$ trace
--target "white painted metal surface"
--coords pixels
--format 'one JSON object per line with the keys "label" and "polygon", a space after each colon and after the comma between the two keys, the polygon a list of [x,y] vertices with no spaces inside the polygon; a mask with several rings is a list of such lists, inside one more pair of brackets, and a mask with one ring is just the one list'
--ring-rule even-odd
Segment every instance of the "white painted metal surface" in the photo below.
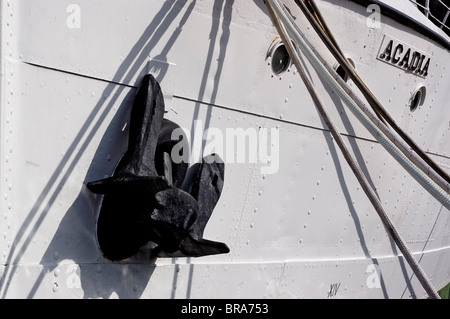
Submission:
{"label": "white painted metal surface", "polygon": [[[294,68],[275,76],[266,55],[276,35],[262,1],[234,0],[219,1],[99,0],[56,1],[48,0],[2,0],[0,4],[1,23],[0,204],[0,298],[394,298],[425,297],[423,290],[398,252],[335,145]],[[279,137],[279,170],[274,174],[261,174],[261,169],[274,163],[227,163],[224,191],[205,232],[205,238],[225,242],[231,249],[230,254],[203,258],[156,259],[146,247],[137,256],[117,264],[103,259],[97,245],[95,231],[100,198],[87,191],[85,184],[111,174],[126,148],[128,133],[127,123],[135,85],[149,72],[155,75],[164,91],[168,117],[191,133],[193,145],[196,138],[196,123],[225,132],[231,128],[274,129]],[[450,93],[447,80],[450,75],[449,52],[440,45],[401,24],[382,16],[379,28],[368,24],[371,11],[350,1],[317,1],[346,55],[354,62],[357,70],[402,128],[449,173],[450,169],[450,114],[447,109]],[[372,138],[321,80],[311,66],[306,64],[313,81],[393,220],[436,288],[444,287],[450,280],[450,216],[448,211],[418,185]],[[376,59],[386,34],[433,57],[428,77],[419,77]],[[424,104],[413,113],[408,106],[412,94],[423,83],[427,92]],[[305,28],[311,40],[330,62],[335,61],[310,28]],[[308,26],[300,11],[290,5],[300,25]],[[404,11],[416,9],[409,1],[395,1]],[[427,18],[419,13],[416,18],[427,25]]]}

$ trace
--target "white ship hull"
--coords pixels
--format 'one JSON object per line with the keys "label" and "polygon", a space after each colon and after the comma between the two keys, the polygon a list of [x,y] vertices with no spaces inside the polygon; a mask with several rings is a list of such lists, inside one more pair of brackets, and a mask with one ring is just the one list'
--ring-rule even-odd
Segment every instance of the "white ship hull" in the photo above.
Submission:
{"label": "white ship hull", "polygon": [[[215,1],[101,0],[97,1],[5,0],[0,1],[1,22],[0,207],[0,298],[411,298],[428,297],[383,225],[340,152],[294,67],[275,76],[267,52],[278,36],[262,1],[235,0]],[[96,223],[102,199],[85,188],[88,182],[112,175],[127,146],[129,110],[139,81],[148,72],[154,75],[164,91],[167,118],[179,124],[190,135],[193,155],[206,128],[224,133],[215,149],[225,161],[225,182],[222,195],[205,231],[205,238],[226,243],[231,251],[227,254],[198,258],[156,258],[147,245],[135,256],[119,263],[105,260],[97,244]],[[401,128],[446,171],[450,173],[449,47],[383,15],[379,25],[368,24],[371,14],[366,7],[352,1],[316,1],[343,51]],[[309,76],[392,220],[437,290],[450,283],[450,211],[419,185],[360,124],[309,63],[305,62]],[[243,164],[226,148],[229,128],[268,129],[273,153],[271,157],[248,158],[252,150],[263,144],[250,146]],[[409,72],[378,58],[390,38],[418,52],[431,58],[426,76]],[[294,4],[290,10],[313,43],[334,66],[335,61]],[[412,93],[422,83],[428,91],[424,103],[414,111],[408,106]],[[412,12],[410,1],[396,1],[395,7]],[[418,11],[414,18],[426,25],[430,22]],[[438,29],[439,39],[449,39]]]}

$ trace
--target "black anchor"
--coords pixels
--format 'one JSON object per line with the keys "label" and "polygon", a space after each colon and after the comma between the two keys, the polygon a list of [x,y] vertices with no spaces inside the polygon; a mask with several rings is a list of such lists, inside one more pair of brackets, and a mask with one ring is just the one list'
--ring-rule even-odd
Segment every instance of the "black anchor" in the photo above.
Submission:
{"label": "black anchor", "polygon": [[86,184],[93,193],[104,195],[101,209],[97,224],[97,235],[100,249],[105,257],[113,261],[126,259],[134,255],[150,241],[156,243],[159,256],[197,257],[215,254],[228,253],[229,249],[225,244],[208,241],[202,238],[204,229],[221,194],[224,175],[224,166],[219,157],[210,156],[204,159],[193,182],[186,185],[188,191],[181,189],[188,171],[188,163],[175,164],[170,157],[172,147],[178,142],[187,142],[186,135],[180,140],[172,140],[172,132],[180,127],[174,123],[164,119],[164,101],[160,86],[152,75],[146,75],[139,86],[134,100],[130,118],[130,128],[128,148],[118,165],[112,177]]}
{"label": "black anchor", "polygon": [[222,191],[224,180],[224,165],[218,155],[214,154],[204,158],[201,164],[198,164],[192,168],[193,181],[188,184],[189,192],[197,202],[199,206],[197,214],[197,218],[192,228],[187,236],[181,242],[178,251],[174,252],[166,251],[161,247],[156,249],[159,257],[198,257],[218,254],[229,253],[229,248],[224,244],[219,242],[215,242],[203,239],[204,230],[219,199]]}

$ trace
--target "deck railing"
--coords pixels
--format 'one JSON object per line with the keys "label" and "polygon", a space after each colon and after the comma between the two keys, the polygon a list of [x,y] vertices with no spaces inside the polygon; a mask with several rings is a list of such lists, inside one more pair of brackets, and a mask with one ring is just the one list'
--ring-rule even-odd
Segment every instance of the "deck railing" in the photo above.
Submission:
{"label": "deck railing", "polygon": [[450,0],[409,0],[414,3],[423,14],[436,25],[450,36]]}

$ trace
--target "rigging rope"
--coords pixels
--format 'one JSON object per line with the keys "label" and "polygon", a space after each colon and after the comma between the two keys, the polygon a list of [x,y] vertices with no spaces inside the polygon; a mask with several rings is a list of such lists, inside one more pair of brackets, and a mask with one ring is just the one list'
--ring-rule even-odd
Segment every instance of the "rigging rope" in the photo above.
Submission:
{"label": "rigging rope", "polygon": [[[295,1],[313,27],[316,32],[344,70],[360,90],[378,116],[385,123],[387,122],[400,136],[433,170],[428,169],[418,161],[414,163],[425,172],[435,182],[450,194],[450,176],[440,167],[412,140],[396,123],[378,99],[356,72],[354,68],[344,56],[321,14],[320,11],[313,0],[308,0],[310,8],[301,0],[295,0]],[[409,154],[409,149],[405,151]],[[404,153],[405,149],[401,149]],[[310,10],[314,11],[311,14]],[[441,176],[438,179],[437,175]]]}
{"label": "rigging rope", "polygon": [[[325,122],[351,168],[369,199],[376,210],[388,232],[392,237],[425,290],[431,298],[440,299],[439,295],[421,267],[417,262],[387,215],[381,203],[361,169],[358,163],[352,156],[344,142],[342,137],[321,102],[311,82],[307,77],[299,57],[290,39],[287,27],[291,33],[296,30],[289,24],[293,22],[288,19],[289,15],[281,6],[277,0],[266,0],[266,4],[272,20],[299,72],[299,73]],[[302,39],[296,37],[295,40],[301,43],[301,47],[308,59],[314,55],[312,51]]]}
{"label": "rigging rope", "polygon": [[414,161],[420,161],[415,154],[402,149],[402,141],[395,138],[381,121],[372,118],[371,114],[360,100],[356,98],[346,83],[334,72],[332,68],[321,55],[308,41],[303,33],[298,27],[293,19],[284,7],[280,6],[280,10],[284,15],[280,16],[285,24],[293,40],[295,40],[302,50],[305,55],[325,81],[330,85],[357,118],[382,146],[396,159],[399,164],[403,166],[408,173],[434,197],[450,211],[450,194],[448,190],[448,184],[445,189],[440,187],[427,174],[416,166]]}

